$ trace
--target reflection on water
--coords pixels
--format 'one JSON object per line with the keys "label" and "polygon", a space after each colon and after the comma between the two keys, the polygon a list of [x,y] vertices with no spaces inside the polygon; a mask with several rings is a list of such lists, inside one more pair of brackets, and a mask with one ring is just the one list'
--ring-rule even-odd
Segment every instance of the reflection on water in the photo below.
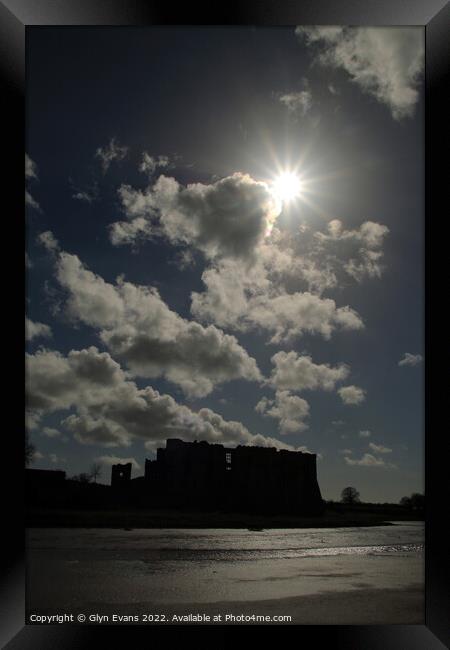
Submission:
{"label": "reflection on water", "polygon": [[97,554],[103,558],[125,558],[139,556],[142,560],[169,559],[173,561],[230,560],[277,559],[315,556],[392,554],[399,553],[422,553],[424,548],[424,525],[420,522],[400,522],[395,525],[364,528],[296,529],[271,529],[259,531],[228,529],[134,529],[125,531],[118,529],[30,529],[28,539],[28,546],[34,549],[72,552],[79,557],[86,553],[92,558]]}
{"label": "reflection on water", "polygon": [[51,610],[55,605],[83,609],[86,603],[112,607],[114,603],[131,607],[139,603],[174,603],[264,600],[319,593],[324,589],[339,592],[357,589],[407,588],[423,583],[424,526],[417,522],[400,522],[396,525],[361,528],[299,529],[274,529],[259,531],[228,529],[134,529],[29,529],[28,534],[28,569],[29,603],[35,608]]}

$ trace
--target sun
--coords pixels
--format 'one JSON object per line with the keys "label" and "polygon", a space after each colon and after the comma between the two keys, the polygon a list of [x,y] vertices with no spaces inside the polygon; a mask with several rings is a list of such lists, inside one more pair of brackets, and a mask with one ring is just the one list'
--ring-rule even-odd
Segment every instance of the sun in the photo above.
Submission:
{"label": "sun", "polygon": [[283,202],[289,202],[299,197],[302,191],[302,182],[299,176],[292,172],[284,172],[275,178],[272,187],[272,191],[276,198]]}

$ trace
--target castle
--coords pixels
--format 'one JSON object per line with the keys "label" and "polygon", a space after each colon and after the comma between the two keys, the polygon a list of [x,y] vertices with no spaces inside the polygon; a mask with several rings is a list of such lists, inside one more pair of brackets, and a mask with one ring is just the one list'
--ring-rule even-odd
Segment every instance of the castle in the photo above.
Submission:
{"label": "castle", "polygon": [[316,473],[316,454],[279,450],[273,448],[242,446],[227,448],[220,444],[211,444],[205,441],[185,442],[179,439],[167,439],[166,448],[158,448],[156,460],[145,460],[145,477],[131,479],[132,463],[112,465],[111,486],[119,494],[135,495],[140,501],[144,500],[150,505],[173,508],[259,513],[318,514],[324,509]]}

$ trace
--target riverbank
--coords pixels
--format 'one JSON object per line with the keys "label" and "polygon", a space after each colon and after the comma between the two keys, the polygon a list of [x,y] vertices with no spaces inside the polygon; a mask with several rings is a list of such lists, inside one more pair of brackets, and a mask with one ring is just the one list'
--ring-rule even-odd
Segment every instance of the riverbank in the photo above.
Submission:
{"label": "riverbank", "polygon": [[[60,527],[95,528],[209,528],[267,529],[274,528],[315,528],[348,527],[390,525],[390,519],[400,520],[397,512],[394,517],[391,512],[341,512],[325,511],[324,515],[305,517],[286,515],[248,515],[240,513],[230,513],[214,512],[210,513],[154,510],[104,510],[38,509],[29,509],[26,515],[26,527],[31,528],[56,528]],[[410,514],[406,519],[411,520]]]}

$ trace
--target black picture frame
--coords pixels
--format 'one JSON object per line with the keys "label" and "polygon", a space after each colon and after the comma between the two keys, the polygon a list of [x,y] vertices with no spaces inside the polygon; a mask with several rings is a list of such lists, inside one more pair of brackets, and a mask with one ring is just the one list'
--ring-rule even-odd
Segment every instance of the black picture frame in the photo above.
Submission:
{"label": "black picture frame", "polygon": [[[190,3],[175,5],[157,0],[4,0],[0,4],[0,86],[4,115],[3,158],[7,163],[5,188],[11,200],[9,215],[15,222],[15,273],[19,279],[23,268],[23,231],[17,223],[24,212],[24,195],[25,43],[27,27],[35,25],[253,25],[257,26],[310,24],[381,25],[419,25],[425,27],[426,43],[426,224],[426,363],[425,367],[426,387],[425,474],[426,496],[426,616],[424,626],[303,626],[299,640],[301,645],[326,643],[336,648],[374,650],[395,648],[432,650],[450,646],[448,570],[445,511],[447,487],[447,454],[446,436],[431,430],[431,398],[433,398],[433,421],[437,421],[436,412],[439,390],[431,386],[431,371],[434,359],[431,341],[446,341],[436,330],[436,318],[431,319],[439,271],[431,270],[431,250],[440,238],[437,222],[444,199],[447,166],[439,163],[448,157],[448,89],[444,78],[448,68],[450,9],[445,0],[312,0],[306,2],[287,0],[237,0],[213,6]],[[77,648],[101,645],[106,634],[112,630],[116,643],[129,642],[131,633],[136,643],[148,643],[155,628],[59,625],[51,626],[25,625],[25,537],[23,517],[23,439],[16,415],[8,432],[6,472],[1,473],[5,482],[2,493],[4,559],[0,600],[0,642],[10,650],[33,648]],[[11,363],[20,367],[18,356],[23,344],[23,315],[17,304],[23,300],[20,287],[6,289],[8,304],[17,305],[14,311],[22,326],[10,324],[8,348],[14,356]],[[209,629],[225,640],[230,629]],[[23,384],[20,376],[12,390],[21,396]],[[183,632],[189,635],[195,628],[183,625]],[[175,628],[157,628],[169,635]]]}

